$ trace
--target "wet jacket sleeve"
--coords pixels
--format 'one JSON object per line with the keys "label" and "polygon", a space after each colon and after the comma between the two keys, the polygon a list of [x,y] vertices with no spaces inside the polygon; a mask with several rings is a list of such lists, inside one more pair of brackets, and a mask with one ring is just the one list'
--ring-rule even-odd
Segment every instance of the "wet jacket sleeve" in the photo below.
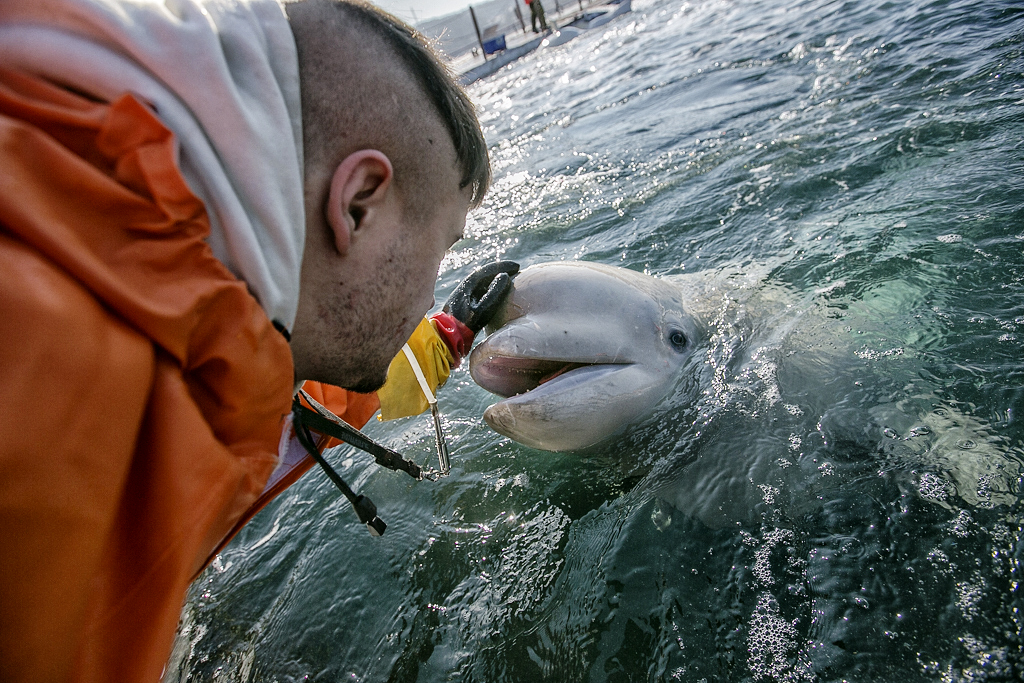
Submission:
{"label": "wet jacket sleeve", "polygon": [[146,105],[129,95],[102,104],[0,65],[0,336],[0,577],[0,679],[52,683],[159,681],[170,652],[186,589],[210,551],[262,491],[276,464],[282,424],[289,411],[294,374],[289,347],[242,283],[217,261],[204,241],[209,232],[207,213],[178,170],[175,138]]}

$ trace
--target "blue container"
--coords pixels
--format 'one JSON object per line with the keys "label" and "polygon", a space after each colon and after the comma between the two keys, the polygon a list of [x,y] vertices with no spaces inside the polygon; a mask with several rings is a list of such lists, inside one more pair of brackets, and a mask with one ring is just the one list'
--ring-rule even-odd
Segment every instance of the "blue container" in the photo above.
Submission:
{"label": "blue container", "polygon": [[506,49],[505,35],[503,34],[499,36],[483,42],[483,46],[485,54],[492,54]]}

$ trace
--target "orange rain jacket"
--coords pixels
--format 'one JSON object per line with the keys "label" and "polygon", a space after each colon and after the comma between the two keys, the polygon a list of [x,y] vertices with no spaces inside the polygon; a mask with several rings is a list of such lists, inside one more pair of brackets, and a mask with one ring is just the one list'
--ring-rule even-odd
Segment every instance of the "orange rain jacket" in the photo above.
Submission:
{"label": "orange rain jacket", "polygon": [[[128,94],[107,105],[0,66],[0,419],[0,681],[158,681],[168,658],[187,585],[257,501],[276,463],[283,418],[289,411],[294,377],[290,349],[246,288],[213,255],[205,241],[210,225],[203,205],[188,188],[176,164],[173,135],[146,106]],[[315,394],[359,427],[377,410],[377,398],[330,387]]]}

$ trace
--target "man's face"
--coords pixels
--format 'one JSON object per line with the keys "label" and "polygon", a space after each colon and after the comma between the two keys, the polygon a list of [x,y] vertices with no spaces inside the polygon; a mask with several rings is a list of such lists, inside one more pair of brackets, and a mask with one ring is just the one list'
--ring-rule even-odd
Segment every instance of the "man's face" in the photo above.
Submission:
{"label": "man's face", "polygon": [[385,381],[388,367],[424,316],[434,304],[434,290],[440,263],[451,246],[462,237],[469,205],[470,190],[461,191],[454,185],[453,189],[435,204],[433,214],[425,223],[416,224],[402,216],[396,217],[394,229],[376,245],[372,277],[366,291],[361,293],[357,317],[367,322],[351,357],[363,359],[359,379],[346,388],[366,392],[378,389]]}
{"label": "man's face", "polygon": [[365,351],[364,357],[375,356],[375,361],[368,364],[365,385],[354,389],[358,391],[372,391],[380,388],[387,376],[388,367],[434,303],[434,286],[437,281],[437,271],[444,256],[462,236],[469,207],[469,192],[456,189],[435,205],[433,216],[425,225],[402,224],[394,233],[395,238],[381,253],[378,270],[380,274],[380,290],[370,305],[376,308],[375,322],[377,329],[367,339],[375,339]]}

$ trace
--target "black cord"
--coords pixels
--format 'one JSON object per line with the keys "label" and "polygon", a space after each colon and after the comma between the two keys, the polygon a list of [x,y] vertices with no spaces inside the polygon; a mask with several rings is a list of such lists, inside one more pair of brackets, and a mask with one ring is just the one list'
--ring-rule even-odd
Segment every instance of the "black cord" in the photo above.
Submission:
{"label": "black cord", "polygon": [[309,429],[303,421],[299,408],[303,408],[296,398],[294,406],[294,418],[293,423],[298,440],[308,453],[320,466],[336,486],[349,501],[361,522],[367,525],[371,535],[380,536],[385,532],[387,526],[385,522],[377,516],[377,509],[374,503],[367,497],[355,494],[343,479],[323,457],[317,448]]}
{"label": "black cord", "polygon": [[313,406],[314,411],[301,404],[297,396],[293,403],[293,411],[296,423],[304,424],[320,433],[337,438],[372,455],[377,463],[389,469],[403,471],[417,479],[422,479],[422,468],[416,463],[406,459],[399,453],[378,443],[342,420],[316,401],[305,392],[300,390],[299,395]]}

